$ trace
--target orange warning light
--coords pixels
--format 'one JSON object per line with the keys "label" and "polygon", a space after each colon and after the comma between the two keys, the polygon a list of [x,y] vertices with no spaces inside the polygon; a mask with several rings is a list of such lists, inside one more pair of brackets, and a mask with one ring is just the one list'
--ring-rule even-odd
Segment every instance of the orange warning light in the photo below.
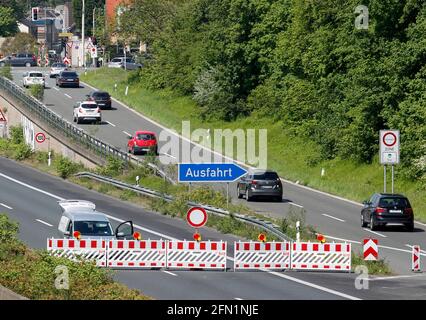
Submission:
{"label": "orange warning light", "polygon": [[325,243],[326,242],[326,238],[321,234],[317,234],[317,240],[322,243]]}
{"label": "orange warning light", "polygon": [[73,235],[76,239],[80,240],[81,238],[81,233],[78,231],[74,231]]}
{"label": "orange warning light", "polygon": [[193,239],[198,242],[202,241],[201,240],[201,235],[197,232],[193,235]]}
{"label": "orange warning light", "polygon": [[262,233],[261,232],[258,236],[258,240],[261,242],[266,242],[266,235]]}

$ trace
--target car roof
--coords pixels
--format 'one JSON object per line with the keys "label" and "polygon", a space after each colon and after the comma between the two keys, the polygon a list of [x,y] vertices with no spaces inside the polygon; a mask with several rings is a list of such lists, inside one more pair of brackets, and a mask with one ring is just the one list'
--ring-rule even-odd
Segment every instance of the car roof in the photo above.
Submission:
{"label": "car roof", "polygon": [[249,169],[248,173],[249,172],[251,174],[266,173],[275,173],[277,172],[272,170],[266,169]]}
{"label": "car roof", "polygon": [[379,193],[378,192],[379,196],[384,197],[398,197],[405,198],[407,197],[401,194],[384,193]]}
{"label": "car roof", "polygon": [[92,91],[91,94],[96,94],[94,93],[99,94],[110,94],[108,92],[104,91],[96,90],[98,91]]}
{"label": "car roof", "polygon": [[92,202],[84,200],[75,200],[71,199],[69,200],[65,200],[57,201],[62,210],[64,215],[75,221],[98,221],[109,222],[109,221],[105,214],[96,210],[96,205]]}
{"label": "car roof", "polygon": [[135,132],[136,136],[138,134],[150,134],[155,135],[155,133],[151,131],[137,131]]}
{"label": "car roof", "polygon": [[87,100],[85,101],[81,101],[80,104],[92,104],[97,105],[96,101]]}
{"label": "car roof", "polygon": [[80,212],[78,211],[73,211],[69,212],[69,211],[64,212],[64,214],[74,221],[96,221],[109,222],[109,220],[104,213],[96,211],[84,211],[84,210]]}

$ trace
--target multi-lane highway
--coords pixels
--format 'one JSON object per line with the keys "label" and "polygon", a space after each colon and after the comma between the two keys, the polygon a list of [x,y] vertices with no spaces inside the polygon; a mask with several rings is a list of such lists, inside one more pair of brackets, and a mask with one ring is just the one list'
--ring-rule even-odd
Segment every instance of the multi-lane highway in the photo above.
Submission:
{"label": "multi-lane highway", "polygon": [[[426,299],[426,276],[421,274],[407,278],[383,279],[379,278],[369,282],[369,290],[357,290],[355,286],[356,274],[340,273],[294,272],[266,272],[200,271],[148,270],[144,271],[130,270],[123,270],[116,273],[117,280],[158,299],[250,299],[254,300],[271,299]],[[51,176],[10,160],[0,157],[0,212],[4,212],[20,223],[20,238],[29,245],[36,248],[45,248],[47,238],[58,235],[56,230],[61,213],[57,201],[63,199],[85,199],[97,203],[97,209],[108,214],[114,225],[123,220],[132,220],[145,239],[190,239],[193,231],[183,220],[169,217],[147,211],[130,203],[124,202]],[[228,257],[233,258],[233,242],[239,239],[233,236],[221,234],[209,228],[203,228],[203,239],[228,241]],[[228,258],[230,267],[232,261]]]}
{"label": "multi-lane highway", "polygon": [[[356,203],[335,197],[295,184],[285,182],[284,187],[284,200],[280,203],[257,201],[246,203],[249,207],[262,214],[280,218],[284,217],[288,214],[290,207],[299,208],[303,207],[306,211],[306,222],[316,227],[321,232],[326,235],[329,241],[350,241],[356,249],[361,250],[360,244],[364,238],[375,238],[379,239],[380,256],[390,262],[392,269],[399,274],[410,274],[411,264],[411,245],[417,244],[426,249],[425,223],[415,223],[415,232],[410,233],[398,228],[393,228],[374,232],[360,226],[360,210],[362,206]],[[125,151],[127,140],[126,136],[139,129],[154,131],[158,135],[166,128],[137,113],[119,102],[113,101],[113,110],[103,110],[103,123],[99,125],[82,124],[77,126],[84,128],[88,132]],[[94,89],[83,83],[81,88],[56,88],[54,79],[46,78],[48,87],[45,91],[44,101],[49,108],[62,115],[68,120],[72,122],[72,113],[74,102],[84,100],[86,95]],[[25,68],[13,68],[14,81],[22,86],[22,73],[29,70]],[[231,187],[231,194],[234,202],[246,202],[243,200],[238,200],[236,196],[236,187],[233,183]],[[161,155],[167,157],[170,155]]]}

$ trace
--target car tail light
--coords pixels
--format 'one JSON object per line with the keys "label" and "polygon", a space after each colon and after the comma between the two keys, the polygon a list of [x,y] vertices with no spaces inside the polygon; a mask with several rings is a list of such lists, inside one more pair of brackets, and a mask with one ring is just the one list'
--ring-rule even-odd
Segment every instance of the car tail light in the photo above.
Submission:
{"label": "car tail light", "polygon": [[404,213],[409,215],[413,215],[413,209],[411,208],[405,208],[404,211]]}
{"label": "car tail light", "polygon": [[252,180],[251,183],[253,185],[257,185],[258,182],[256,180]]}
{"label": "car tail light", "polygon": [[97,113],[100,113],[101,112],[99,106],[96,110]]}
{"label": "car tail light", "polygon": [[83,113],[83,109],[81,108],[79,108],[79,112],[82,113]]}
{"label": "car tail light", "polygon": [[377,207],[375,211],[376,213],[380,215],[381,214],[385,212],[386,210],[386,209],[379,207]]}

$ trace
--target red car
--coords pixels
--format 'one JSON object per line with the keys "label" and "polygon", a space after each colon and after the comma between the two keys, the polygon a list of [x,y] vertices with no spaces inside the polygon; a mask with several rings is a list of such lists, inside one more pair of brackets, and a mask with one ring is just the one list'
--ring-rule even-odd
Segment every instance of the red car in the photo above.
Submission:
{"label": "red car", "polygon": [[147,153],[151,152],[157,155],[158,149],[157,140],[154,132],[146,131],[136,131],[134,135],[128,137],[129,140],[127,144],[127,148],[129,153],[137,154],[138,153]]}

